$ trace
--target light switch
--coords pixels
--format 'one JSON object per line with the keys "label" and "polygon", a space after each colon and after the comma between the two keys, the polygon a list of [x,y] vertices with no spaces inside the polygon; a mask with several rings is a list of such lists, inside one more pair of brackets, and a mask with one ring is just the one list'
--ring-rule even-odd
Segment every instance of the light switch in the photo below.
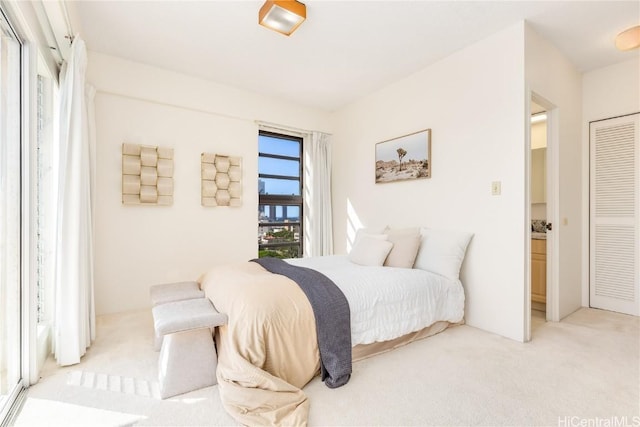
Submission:
{"label": "light switch", "polygon": [[491,185],[491,189],[492,195],[500,195],[501,193],[501,181],[493,181]]}

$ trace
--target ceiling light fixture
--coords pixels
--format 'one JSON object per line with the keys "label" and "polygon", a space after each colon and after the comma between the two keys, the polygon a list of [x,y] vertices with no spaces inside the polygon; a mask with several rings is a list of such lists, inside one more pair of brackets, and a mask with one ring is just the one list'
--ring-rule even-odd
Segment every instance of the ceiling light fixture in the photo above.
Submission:
{"label": "ceiling light fixture", "polygon": [[623,51],[631,50],[640,47],[640,25],[629,28],[616,36],[615,42],[616,48]]}
{"label": "ceiling light fixture", "polygon": [[267,0],[261,8],[259,12],[259,24],[282,34],[289,36],[302,24],[306,18],[306,5],[295,0]]}

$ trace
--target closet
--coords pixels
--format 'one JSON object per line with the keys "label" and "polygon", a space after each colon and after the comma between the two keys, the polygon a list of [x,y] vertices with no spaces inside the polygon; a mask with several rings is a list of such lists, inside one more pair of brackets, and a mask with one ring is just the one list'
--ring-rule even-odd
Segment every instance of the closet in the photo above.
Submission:
{"label": "closet", "polygon": [[640,138],[640,113],[629,115],[590,123],[590,306],[633,315],[640,315]]}

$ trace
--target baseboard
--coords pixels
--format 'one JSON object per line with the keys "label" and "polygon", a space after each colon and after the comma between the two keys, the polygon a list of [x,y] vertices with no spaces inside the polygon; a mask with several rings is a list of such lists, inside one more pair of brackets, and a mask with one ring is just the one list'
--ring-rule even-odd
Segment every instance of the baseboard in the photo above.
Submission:
{"label": "baseboard", "polygon": [[546,313],[546,305],[547,304],[543,303],[533,301],[532,300],[531,305],[532,310],[540,311]]}

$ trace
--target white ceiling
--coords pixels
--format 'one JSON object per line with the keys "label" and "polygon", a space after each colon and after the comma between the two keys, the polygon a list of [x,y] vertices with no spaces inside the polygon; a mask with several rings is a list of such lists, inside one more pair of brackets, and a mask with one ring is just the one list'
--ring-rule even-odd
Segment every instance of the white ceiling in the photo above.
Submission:
{"label": "white ceiling", "polygon": [[67,1],[73,29],[84,38],[89,50],[109,54],[284,99],[303,105],[332,111],[380,88],[415,72],[461,48],[524,19],[539,33],[551,41],[583,72],[632,58],[638,58],[639,51],[619,52],[614,49],[614,38],[617,33],[640,22],[640,1],[630,1],[354,1],[307,0],[307,21],[289,38],[257,25],[258,13],[262,1]]}

